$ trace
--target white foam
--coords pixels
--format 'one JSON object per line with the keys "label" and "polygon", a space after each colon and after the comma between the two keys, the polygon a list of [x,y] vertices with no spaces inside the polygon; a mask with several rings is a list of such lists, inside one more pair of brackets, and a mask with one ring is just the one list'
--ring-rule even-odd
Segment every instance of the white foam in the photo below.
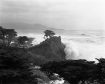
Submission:
{"label": "white foam", "polygon": [[65,37],[61,39],[63,40],[62,41],[66,46],[65,51],[66,55],[66,59],[85,59],[89,61],[95,61],[95,58],[105,58],[105,40],[101,39],[103,38],[97,37],[85,37],[81,36],[81,37],[76,36],[68,37],[68,35],[66,39]]}

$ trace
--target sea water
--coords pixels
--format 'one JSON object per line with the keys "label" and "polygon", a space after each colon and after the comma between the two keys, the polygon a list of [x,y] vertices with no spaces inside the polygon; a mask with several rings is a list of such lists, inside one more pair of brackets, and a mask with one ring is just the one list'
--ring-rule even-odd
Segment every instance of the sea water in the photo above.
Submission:
{"label": "sea water", "polygon": [[96,61],[95,57],[96,58],[105,58],[105,31],[74,31],[73,33],[73,30],[71,34],[62,36],[62,42],[65,44],[66,48],[65,46],[66,59],[85,59],[89,61]]}

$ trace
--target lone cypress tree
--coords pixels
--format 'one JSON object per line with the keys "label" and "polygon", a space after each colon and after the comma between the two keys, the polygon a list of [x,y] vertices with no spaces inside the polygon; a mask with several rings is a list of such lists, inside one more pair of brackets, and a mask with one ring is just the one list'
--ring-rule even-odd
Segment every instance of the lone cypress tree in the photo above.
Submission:
{"label": "lone cypress tree", "polygon": [[44,38],[50,38],[54,36],[55,34],[55,32],[50,30],[45,30],[44,33],[45,33]]}

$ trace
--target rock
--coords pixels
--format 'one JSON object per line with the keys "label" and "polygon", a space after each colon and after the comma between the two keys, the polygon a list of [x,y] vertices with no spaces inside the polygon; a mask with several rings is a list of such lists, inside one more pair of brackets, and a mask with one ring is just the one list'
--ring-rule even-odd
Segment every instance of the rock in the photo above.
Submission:
{"label": "rock", "polygon": [[61,61],[65,60],[65,54],[64,50],[65,46],[63,45],[61,41],[61,37],[59,36],[60,37],[55,36],[53,37],[52,37],[48,39],[47,39],[39,44],[40,45],[37,45],[29,49],[29,50],[31,53],[31,54],[39,56],[40,60],[42,57],[45,61],[46,58],[46,61]]}

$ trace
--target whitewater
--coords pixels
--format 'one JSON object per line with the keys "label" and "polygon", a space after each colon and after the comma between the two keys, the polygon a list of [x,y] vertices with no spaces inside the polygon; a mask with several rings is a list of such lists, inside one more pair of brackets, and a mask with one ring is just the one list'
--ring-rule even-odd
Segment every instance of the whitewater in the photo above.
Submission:
{"label": "whitewater", "polygon": [[81,32],[76,33],[78,32],[74,33],[73,34],[73,31],[71,35],[62,36],[62,41],[64,45],[65,43],[65,47],[66,45],[64,52],[65,50],[66,56],[67,61],[69,59],[76,59],[74,60],[79,59],[85,59],[89,61],[96,61],[96,58],[105,58],[105,32],[103,31],[99,32],[101,31],[87,31],[89,32],[85,32],[79,33]]}

